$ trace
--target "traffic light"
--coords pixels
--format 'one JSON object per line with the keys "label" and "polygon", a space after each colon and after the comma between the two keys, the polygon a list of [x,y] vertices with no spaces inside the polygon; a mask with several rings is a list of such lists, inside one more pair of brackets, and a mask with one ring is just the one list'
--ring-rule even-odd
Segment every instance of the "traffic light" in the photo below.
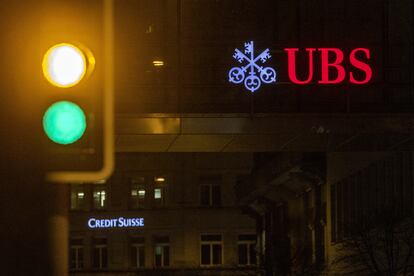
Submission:
{"label": "traffic light", "polygon": [[[26,1],[9,1],[8,10],[10,14],[4,13],[7,17],[0,20],[8,26],[3,36],[1,49],[6,51],[4,59],[9,70],[3,69],[8,79],[1,77],[6,81],[1,83],[2,90],[7,92],[14,99],[7,102],[11,103],[9,117],[19,123],[15,128],[18,134],[10,137],[19,140],[11,155],[22,156],[35,152],[36,157],[27,162],[29,166],[39,163],[47,179],[54,182],[75,183],[84,183],[100,181],[109,177],[113,168],[113,123],[114,119],[113,108],[113,0],[28,0]],[[20,148],[25,150],[17,152]]]}
{"label": "traffic light", "polygon": [[48,161],[48,170],[47,177],[50,181],[59,182],[94,182],[107,178],[113,170],[113,70],[113,0],[60,0],[46,2],[42,24],[42,28],[46,29],[48,34],[41,43],[44,52],[41,65],[45,88],[44,95],[42,123],[44,134],[43,141]]}

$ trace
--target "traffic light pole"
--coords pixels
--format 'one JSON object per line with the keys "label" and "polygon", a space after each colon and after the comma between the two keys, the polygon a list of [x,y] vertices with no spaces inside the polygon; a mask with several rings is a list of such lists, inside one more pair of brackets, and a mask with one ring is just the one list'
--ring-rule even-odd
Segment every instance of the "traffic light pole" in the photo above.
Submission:
{"label": "traffic light pole", "polygon": [[68,261],[69,259],[68,253],[69,249],[69,222],[68,218],[69,200],[69,184],[46,183],[48,189],[51,201],[51,211],[48,218],[49,244],[50,259],[52,266],[52,276],[67,276],[69,267]]}

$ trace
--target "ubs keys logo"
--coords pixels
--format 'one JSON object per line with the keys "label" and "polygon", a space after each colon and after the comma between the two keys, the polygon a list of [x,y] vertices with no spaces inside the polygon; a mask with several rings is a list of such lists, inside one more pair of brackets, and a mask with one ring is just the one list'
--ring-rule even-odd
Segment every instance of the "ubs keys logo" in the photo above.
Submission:
{"label": "ubs keys logo", "polygon": [[235,59],[241,64],[248,63],[244,66],[240,67],[234,67],[230,69],[229,74],[229,82],[237,84],[244,82],[245,88],[253,93],[259,89],[262,83],[262,82],[267,84],[269,83],[276,82],[276,72],[273,68],[260,66],[259,64],[263,64],[272,57],[271,56],[268,49],[265,50],[255,58],[254,49],[254,41],[244,43],[245,48],[243,52],[236,48],[233,57]]}

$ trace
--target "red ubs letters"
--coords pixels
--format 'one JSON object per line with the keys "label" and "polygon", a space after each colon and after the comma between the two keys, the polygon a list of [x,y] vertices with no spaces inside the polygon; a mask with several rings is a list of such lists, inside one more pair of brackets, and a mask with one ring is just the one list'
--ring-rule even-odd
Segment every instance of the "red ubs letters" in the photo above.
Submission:
{"label": "red ubs letters", "polygon": [[[312,81],[314,70],[314,57],[316,52],[319,52],[321,68],[321,79],[317,81],[320,84],[335,84],[343,82],[347,77],[347,72],[342,64],[344,60],[344,52],[337,48],[307,48],[305,49],[308,54],[308,75],[305,79],[299,80],[296,73],[296,53],[300,50],[297,48],[287,48],[283,49],[287,52],[288,62],[288,74],[291,81],[297,84],[306,84]],[[362,71],[362,77],[357,78],[353,72],[349,72],[349,81],[354,84],[364,84],[370,81],[372,77],[372,69],[367,63],[358,59],[357,56],[362,57],[366,60],[370,60],[370,53],[369,49],[363,48],[356,48],[349,53],[349,61],[352,66],[358,70]],[[335,70],[336,74],[329,74]],[[331,79],[332,75],[336,76]]]}

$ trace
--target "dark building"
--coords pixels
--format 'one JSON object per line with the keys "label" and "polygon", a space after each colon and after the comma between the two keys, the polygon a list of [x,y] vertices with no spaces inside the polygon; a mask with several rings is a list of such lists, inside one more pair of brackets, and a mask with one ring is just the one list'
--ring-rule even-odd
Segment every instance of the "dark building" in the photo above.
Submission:
{"label": "dark building", "polygon": [[[250,173],[252,162],[252,155],[248,153],[238,154],[202,153],[176,153],[170,154],[160,153],[138,154],[117,154],[117,169],[112,177],[104,183],[91,185],[76,185],[71,188],[70,266],[72,275],[255,275],[256,269],[256,236],[254,220],[247,216],[237,204],[234,187],[238,179]],[[111,220],[120,218],[140,218],[142,222],[131,223],[106,224],[100,223],[103,219]]]}
{"label": "dark building", "polygon": [[[341,274],[345,269],[333,266],[337,246],[349,233],[352,223],[362,214],[380,207],[389,197],[398,198],[404,212],[411,215],[413,176],[412,172],[414,89],[413,19],[414,3],[408,0],[327,1],[222,0],[126,1],[115,1],[116,94],[116,146],[118,160],[115,175],[104,184],[73,187],[71,196],[73,211],[71,215],[71,265],[73,274],[103,273],[117,275],[132,273],[199,273],[243,275],[247,273],[274,275],[316,273]],[[244,86],[229,83],[229,70],[239,63],[232,57],[236,48],[241,50],[248,41],[254,41],[258,51],[269,47],[271,58],[267,63],[277,71],[277,82],[263,86],[252,94]],[[322,49],[334,48],[343,53],[344,80],[339,83],[323,84]],[[136,216],[144,218],[145,226],[138,229],[87,229],[87,220],[92,217],[101,218]],[[297,78],[304,81],[310,74],[306,48],[314,48],[313,79],[307,84],[294,83],[289,74],[286,48],[298,48]],[[363,84],[351,83],[351,75],[360,80],[364,78],[364,72],[352,66],[351,52],[359,48],[367,49],[370,55],[358,56],[372,68],[371,80]],[[331,80],[339,76],[338,67],[331,65],[325,73]],[[335,56],[331,50],[328,62],[334,63]],[[256,264],[255,268],[240,266]]]}

